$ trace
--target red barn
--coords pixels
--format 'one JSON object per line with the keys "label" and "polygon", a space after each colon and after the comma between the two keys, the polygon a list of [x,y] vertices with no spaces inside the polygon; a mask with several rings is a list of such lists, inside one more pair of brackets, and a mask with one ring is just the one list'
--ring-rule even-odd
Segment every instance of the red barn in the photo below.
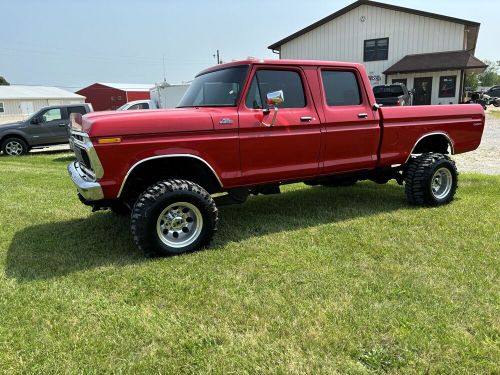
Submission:
{"label": "red barn", "polygon": [[129,101],[150,99],[150,88],[154,88],[154,84],[137,84],[115,83],[95,83],[76,92],[77,94],[85,96],[87,103],[91,103],[95,111],[114,110]]}

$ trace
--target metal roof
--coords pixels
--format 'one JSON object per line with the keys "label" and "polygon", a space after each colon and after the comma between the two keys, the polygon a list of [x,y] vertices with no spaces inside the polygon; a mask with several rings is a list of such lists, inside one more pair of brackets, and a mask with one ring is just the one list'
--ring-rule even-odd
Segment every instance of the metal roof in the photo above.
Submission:
{"label": "metal roof", "polygon": [[431,53],[408,55],[400,60],[383,72],[385,74],[424,72],[440,71],[460,69],[476,69],[482,71],[488,66],[465,50],[463,51],[454,51]]}
{"label": "metal roof", "polygon": [[56,87],[44,86],[9,85],[0,85],[0,99],[85,99],[85,97]]}
{"label": "metal roof", "polygon": [[[359,0],[324,18],[292,34],[269,46],[268,49],[274,50],[279,49],[280,46],[324,24],[337,18],[362,5],[368,5],[386,9],[408,13],[416,15],[465,25],[470,27],[474,27],[478,28],[481,24],[476,22],[442,15],[398,6],[367,0]],[[473,41],[473,45],[475,46],[475,41]],[[477,32],[476,34],[476,40],[477,38]]]}
{"label": "metal roof", "polygon": [[98,84],[105,86],[106,86],[124,91],[148,91],[156,85],[152,84],[143,84],[121,83],[106,83],[98,82]]}

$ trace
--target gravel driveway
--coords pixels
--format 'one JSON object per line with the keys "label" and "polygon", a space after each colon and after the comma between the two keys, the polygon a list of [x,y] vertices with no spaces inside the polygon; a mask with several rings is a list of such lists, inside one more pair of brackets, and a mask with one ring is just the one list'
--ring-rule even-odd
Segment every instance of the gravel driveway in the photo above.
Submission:
{"label": "gravel driveway", "polygon": [[458,168],[459,172],[475,172],[479,173],[500,175],[500,118],[487,114],[486,123],[482,138],[481,144],[477,150],[470,152],[453,156]]}

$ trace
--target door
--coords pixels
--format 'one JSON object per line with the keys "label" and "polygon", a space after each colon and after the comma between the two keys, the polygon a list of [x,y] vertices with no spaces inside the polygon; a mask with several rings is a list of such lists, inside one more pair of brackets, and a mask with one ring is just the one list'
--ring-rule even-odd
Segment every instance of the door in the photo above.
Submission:
{"label": "door", "polygon": [[66,108],[50,108],[40,112],[37,116],[34,117],[35,121],[30,124],[30,128],[32,128],[33,137],[38,139],[37,144],[53,144],[68,143],[68,134],[67,129],[69,122]]}
{"label": "door", "polygon": [[359,72],[353,69],[325,69],[319,70],[323,91],[323,104],[325,116],[325,142],[323,174],[329,174],[375,168],[378,159],[377,154],[381,131],[377,112],[373,110]]}
{"label": "door", "polygon": [[432,77],[420,77],[418,78],[414,78],[414,94],[413,105],[431,105],[432,85]]}
{"label": "door", "polygon": [[[316,111],[302,71],[298,68],[280,67],[261,67],[256,66],[253,70],[250,84],[245,95],[241,101],[239,109],[241,170],[242,183],[269,182],[296,179],[316,175],[319,171],[319,157],[321,137],[321,125]],[[282,90],[284,102],[279,104],[274,124],[272,123],[275,112],[274,108],[268,109],[266,94]]]}
{"label": "door", "polygon": [[20,105],[21,113],[24,115],[29,115],[33,113],[34,113],[34,107],[33,102],[28,101],[24,101],[20,103]]}

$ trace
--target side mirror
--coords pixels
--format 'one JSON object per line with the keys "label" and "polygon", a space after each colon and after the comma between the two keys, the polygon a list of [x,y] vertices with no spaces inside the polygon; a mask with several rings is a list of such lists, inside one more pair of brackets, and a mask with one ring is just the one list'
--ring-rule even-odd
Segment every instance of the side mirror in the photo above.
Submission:
{"label": "side mirror", "polygon": [[266,94],[268,104],[276,107],[278,105],[283,103],[284,101],[284,94],[282,90],[277,91],[271,92],[270,92]]}
{"label": "side mirror", "polygon": [[[273,118],[270,124],[267,124],[263,122],[261,123],[265,126],[270,127],[274,126],[276,119],[278,111],[278,105],[284,103],[284,94],[282,90],[278,90],[280,91],[269,92],[266,96],[268,105],[274,107],[274,113]],[[270,113],[269,109],[266,109],[263,111],[266,115]]]}
{"label": "side mirror", "polygon": [[39,124],[41,121],[42,120],[38,117],[34,117],[31,121],[31,124]]}

